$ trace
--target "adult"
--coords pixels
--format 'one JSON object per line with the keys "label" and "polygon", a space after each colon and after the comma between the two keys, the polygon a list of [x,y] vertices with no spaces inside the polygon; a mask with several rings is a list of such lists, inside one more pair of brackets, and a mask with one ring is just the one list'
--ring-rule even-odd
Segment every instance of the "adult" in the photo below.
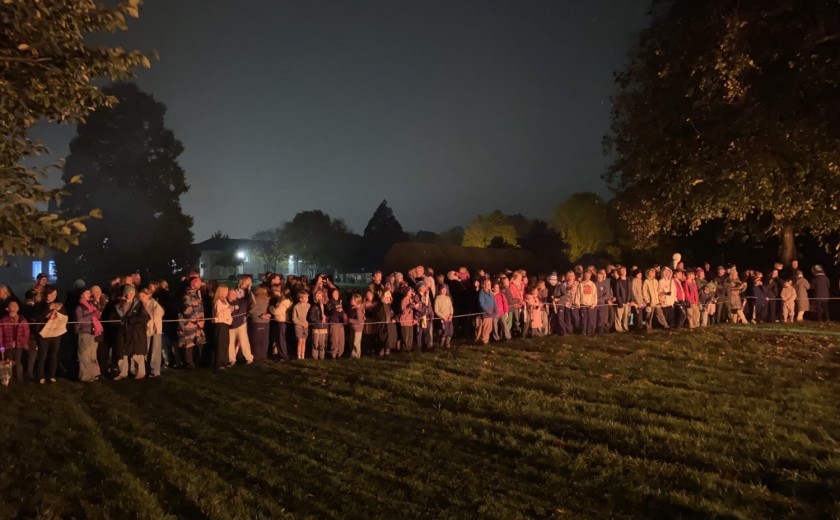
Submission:
{"label": "adult", "polygon": [[232,307],[232,322],[230,326],[230,331],[228,354],[228,362],[231,366],[235,364],[237,360],[238,352],[241,352],[247,364],[251,364],[254,359],[252,352],[246,324],[249,309],[251,305],[251,296],[249,286],[243,287],[243,280],[251,280],[249,279],[240,279],[239,287],[235,290],[230,290],[228,294],[228,301]]}
{"label": "adult", "polygon": [[114,381],[126,379],[131,372],[138,381],[146,376],[145,363],[148,344],[146,332],[150,317],[142,303],[136,297],[137,290],[134,285],[124,284],[123,289],[123,297],[121,302],[112,308],[112,312],[106,319],[119,321],[119,329],[114,350],[119,372]]}
{"label": "adult", "polygon": [[83,382],[94,382],[100,377],[101,371],[98,361],[98,338],[101,338],[104,329],[100,321],[103,312],[93,303],[93,298],[91,289],[86,289],[81,294],[74,313],[76,323],[75,328],[78,340],[79,380]]}
{"label": "adult", "polygon": [[646,271],[646,277],[642,286],[642,295],[646,312],[645,315],[645,321],[647,325],[647,331],[652,330],[654,317],[658,321],[661,326],[666,329],[670,328],[661,307],[660,294],[660,285],[656,278],[656,273],[655,269],[651,268]]}
{"label": "adult", "polygon": [[150,288],[141,289],[138,295],[140,302],[144,307],[150,319],[147,324],[146,337],[146,357],[149,367],[149,376],[155,378],[161,376],[163,336],[163,319],[165,311],[162,305],[152,296],[154,290],[151,283]]}
{"label": "adult", "polygon": [[615,302],[615,313],[614,326],[616,332],[621,333],[628,331],[630,311],[630,283],[627,277],[627,268],[622,266],[618,270],[618,277],[612,280],[612,290]]}
{"label": "adult", "polygon": [[812,311],[815,320],[820,321],[829,321],[829,292],[830,282],[821,265],[814,265],[812,269],[813,278],[810,283],[812,293],[811,296],[813,310]]}
{"label": "adult", "polygon": [[255,361],[262,361],[268,359],[269,341],[269,325],[272,316],[268,309],[270,301],[268,293],[268,289],[264,286],[259,286],[253,290],[253,299],[249,311],[248,335],[252,345],[252,353]]}
{"label": "adult", "polygon": [[[187,279],[187,290],[183,298],[178,317],[179,323],[178,336],[183,365],[187,368],[195,368],[195,358],[200,360],[201,349],[205,341],[204,326],[205,314],[201,291],[201,280],[196,274]],[[194,354],[194,349],[198,351],[198,358]]]}
{"label": "adult", "polygon": [[808,295],[808,291],[810,288],[810,284],[804,277],[802,271],[796,271],[795,273],[793,286],[796,293],[796,321],[803,321],[805,313],[810,311],[810,303]]}
{"label": "adult", "polygon": [[51,285],[45,285],[41,291],[42,297],[34,301],[31,314],[32,331],[35,335],[38,352],[37,361],[37,377],[40,384],[44,384],[48,378],[51,383],[56,383],[56,375],[61,338],[66,331],[67,313],[63,305],[57,302],[57,289]]}
{"label": "adult", "polygon": [[228,352],[230,341],[229,329],[232,322],[232,310],[228,298],[229,289],[227,285],[221,284],[216,288],[213,297],[213,302],[212,321],[215,329],[214,334],[215,355],[214,358],[215,368],[219,370],[224,370],[229,365]]}

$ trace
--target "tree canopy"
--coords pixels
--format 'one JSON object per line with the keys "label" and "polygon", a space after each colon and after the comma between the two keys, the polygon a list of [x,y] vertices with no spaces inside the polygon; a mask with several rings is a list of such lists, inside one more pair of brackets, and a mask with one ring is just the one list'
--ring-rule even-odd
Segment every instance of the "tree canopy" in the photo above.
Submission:
{"label": "tree canopy", "polygon": [[705,222],[720,219],[764,236],[779,236],[783,243],[782,259],[789,260],[793,255],[794,234],[806,232],[827,243],[840,227],[840,9],[837,1],[769,0],[765,2],[660,0],[653,2],[650,27],[642,32],[625,68],[616,75],[618,93],[613,99],[611,133],[605,138],[606,152],[615,158],[605,177],[618,196],[618,209],[641,246],[653,245],[661,235],[696,231]]}
{"label": "tree canopy", "polygon": [[559,232],[568,247],[568,255],[571,260],[577,260],[587,254],[598,254],[606,251],[608,247],[613,241],[614,237],[608,214],[607,206],[597,194],[586,192],[572,195],[556,207],[550,225]]}
{"label": "tree canopy", "polygon": [[294,218],[282,227],[279,236],[279,241],[284,245],[287,251],[298,259],[308,263],[312,272],[323,272],[337,269],[356,268],[353,262],[357,261],[360,236],[351,233],[342,219],[334,219],[320,210],[298,212]]}
{"label": "tree canopy", "polygon": [[101,207],[103,216],[102,220],[91,221],[77,248],[57,257],[58,274],[66,279],[89,277],[96,280],[138,269],[147,276],[164,277],[192,266],[196,259],[193,249],[192,218],[183,214],[179,197],[188,190],[184,171],[177,161],[184,147],[164,125],[165,106],[133,84],[120,83],[103,90],[107,94],[118,99],[119,103],[111,108],[101,108],[88,117],[87,122],[78,126],[77,135],[71,142],[63,179],[67,181],[77,175],[86,175],[86,182],[70,186],[62,207],[73,213],[82,213]]}
{"label": "tree canopy", "polygon": [[[47,247],[64,250],[78,243],[79,235],[86,230],[85,217],[100,214],[94,208],[78,213],[69,212],[62,206],[55,206],[67,194],[63,188],[48,189],[43,182],[51,168],[32,168],[26,160],[48,152],[43,144],[29,138],[30,129],[40,121],[81,123],[92,112],[100,107],[113,105],[117,99],[98,89],[97,81],[101,79],[119,80],[129,77],[137,66],[150,67],[149,58],[139,52],[90,44],[92,35],[127,30],[126,17],[138,17],[140,0],[129,0],[113,8],[88,0],[42,0],[36,1],[9,0],[0,3],[0,132],[0,227],[3,231],[0,247],[0,260],[11,254],[41,255]],[[74,176],[64,180],[72,184],[80,183],[81,177]]]}
{"label": "tree canopy", "polygon": [[464,230],[463,241],[462,245],[466,247],[481,247],[483,248],[492,246],[496,247],[518,247],[518,234],[516,228],[509,217],[504,214],[499,210],[495,210],[487,215],[478,215]]}

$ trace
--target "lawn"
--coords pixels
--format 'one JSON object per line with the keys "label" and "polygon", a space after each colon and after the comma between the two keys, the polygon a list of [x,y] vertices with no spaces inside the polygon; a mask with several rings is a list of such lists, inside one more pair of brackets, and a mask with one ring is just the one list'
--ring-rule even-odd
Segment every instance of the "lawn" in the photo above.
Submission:
{"label": "lawn", "polygon": [[87,385],[61,380],[56,385],[16,385],[3,390],[3,420],[0,426],[0,518],[421,518],[708,518],[840,518],[840,326],[807,325],[751,330],[717,327],[702,331],[539,339],[458,348],[434,354],[400,354],[384,359],[268,363],[222,371],[167,372],[158,380],[107,382]]}

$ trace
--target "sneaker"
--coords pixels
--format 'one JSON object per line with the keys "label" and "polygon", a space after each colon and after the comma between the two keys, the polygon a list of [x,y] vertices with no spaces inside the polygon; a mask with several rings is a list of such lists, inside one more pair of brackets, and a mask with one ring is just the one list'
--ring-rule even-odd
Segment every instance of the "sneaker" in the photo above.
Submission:
{"label": "sneaker", "polygon": [[124,379],[121,375],[117,375],[117,376],[113,378],[113,381],[119,381]]}
{"label": "sneaker", "polygon": [[246,360],[246,365],[250,365],[253,364],[254,360],[252,359],[250,360]]}
{"label": "sneaker", "polygon": [[38,381],[40,382],[38,383],[42,385],[46,383],[46,379],[42,378]]}
{"label": "sneaker", "polygon": [[53,377],[49,379],[50,383],[55,383],[57,382],[56,378]]}

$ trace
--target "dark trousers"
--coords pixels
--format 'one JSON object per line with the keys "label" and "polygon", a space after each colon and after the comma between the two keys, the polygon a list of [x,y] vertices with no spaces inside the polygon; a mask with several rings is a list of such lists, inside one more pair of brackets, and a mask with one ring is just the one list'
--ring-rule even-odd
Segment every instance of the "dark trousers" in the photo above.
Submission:
{"label": "dark trousers", "polygon": [[572,332],[583,333],[583,308],[568,308],[569,320],[571,324],[572,328]]}
{"label": "dark trousers", "polygon": [[774,323],[777,318],[777,310],[779,302],[773,300],[769,300],[766,305],[767,309],[767,323]]}
{"label": "dark trousers", "polygon": [[269,323],[256,323],[252,322],[248,324],[248,332],[252,353],[255,361],[267,360],[268,355],[269,333]]}
{"label": "dark trousers", "polygon": [[686,309],[683,305],[678,303],[673,308],[674,317],[673,320],[673,327],[679,329],[684,327],[687,318],[687,314]]}
{"label": "dark trousers", "polygon": [[104,340],[101,336],[97,344],[97,360],[101,374],[110,374],[112,365],[111,362],[111,350],[108,344]]}
{"label": "dark trousers", "polygon": [[288,351],[288,328],[286,322],[277,322],[277,331],[276,342],[279,358],[283,360],[289,360]]}
{"label": "dark trousers", "polygon": [[50,338],[37,337],[36,341],[38,344],[37,379],[51,378],[55,378],[57,369],[59,352],[61,341],[61,336]]}
{"label": "dark trousers", "polygon": [[194,356],[194,352],[193,352],[196,347],[192,347],[190,348],[180,348],[181,352],[182,360],[182,365],[186,368],[195,368]]}
{"label": "dark trousers", "polygon": [[822,299],[811,299],[811,311],[816,321],[828,321],[829,319],[828,300]]}
{"label": "dark trousers", "polygon": [[416,333],[415,342],[417,349],[421,351],[430,349],[433,347],[432,340],[432,322],[428,321],[427,325],[424,329],[419,323],[416,327]]}
{"label": "dark trousers", "polygon": [[414,335],[413,326],[409,325],[405,326],[401,326],[400,329],[402,335],[403,341],[403,349],[409,352],[413,351],[414,339]]}
{"label": "dark trousers", "polygon": [[763,302],[755,301],[755,318],[756,322],[763,323],[768,322],[768,314],[769,308],[773,302]]}
{"label": "dark trousers", "polygon": [[596,333],[597,327],[597,308],[583,307],[581,310],[581,325],[582,333],[586,335],[592,335]]}
{"label": "dark trousers", "polygon": [[215,368],[221,368],[227,366],[229,363],[228,359],[229,339],[229,325],[222,323],[215,323],[215,330],[214,338],[215,342]]}
{"label": "dark trousers", "polygon": [[34,338],[30,340],[29,350],[27,352],[27,375],[29,379],[35,379],[35,371],[36,363],[38,355],[38,347],[37,342]]}
{"label": "dark trousers", "polygon": [[572,312],[571,308],[562,307],[558,309],[557,317],[558,327],[558,334],[565,335],[569,335],[574,333],[574,326],[572,320]]}
{"label": "dark trousers", "polygon": [[675,314],[673,306],[662,306],[661,308],[666,321],[669,327],[675,327]]}
{"label": "dark trousers", "polygon": [[597,316],[596,329],[596,333],[605,333],[609,331],[610,324],[615,322],[610,320],[610,307],[605,304],[599,304],[599,305],[596,309]]}

